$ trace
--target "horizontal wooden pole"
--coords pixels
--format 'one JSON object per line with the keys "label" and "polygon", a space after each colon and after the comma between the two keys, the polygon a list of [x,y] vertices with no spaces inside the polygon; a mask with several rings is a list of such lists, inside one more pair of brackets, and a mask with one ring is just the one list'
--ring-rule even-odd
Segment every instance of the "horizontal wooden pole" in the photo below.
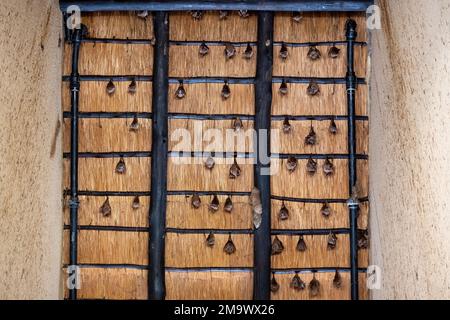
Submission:
{"label": "horizontal wooden pole", "polygon": [[[272,235],[285,235],[289,236],[310,235],[328,235],[332,232],[334,234],[350,234],[350,228],[332,228],[330,229],[272,229],[270,233]],[[254,229],[214,229],[206,228],[196,229],[174,228],[166,228],[165,233],[186,234],[207,234],[211,233],[216,234],[231,234],[250,235],[254,233]],[[151,231],[150,227],[140,227],[118,226],[83,225],[78,225],[77,230],[94,231],[103,231],[126,232],[149,232]],[[64,225],[64,230],[70,230],[70,225]],[[364,231],[363,229],[358,231]]]}
{"label": "horizontal wooden pole", "polygon": [[[300,198],[287,197],[277,196],[272,195],[271,198],[272,200],[276,200],[289,202],[308,203],[314,203],[318,204],[329,203],[327,204],[336,203],[347,203],[348,199],[330,199],[332,198],[324,199]],[[359,199],[357,199],[361,202],[368,202],[368,197],[364,197]]]}
{"label": "horizontal wooden pole", "polygon": [[[342,272],[340,273],[346,272],[350,272],[350,268],[342,268],[324,267],[320,267],[318,268],[288,268],[272,269],[272,272],[276,274],[282,274],[303,273],[309,273],[313,272],[322,273],[334,273],[337,271]],[[359,267],[358,272],[362,273],[366,273],[367,272],[367,268],[360,268]]]}
{"label": "horizontal wooden pole", "polygon": [[[151,195],[149,191],[102,191],[82,190],[78,190],[78,196],[147,196]],[[243,192],[221,191],[205,191],[183,190],[170,191],[170,190],[166,193],[171,196],[180,195],[187,196],[191,196],[194,194],[201,196],[221,195],[240,196],[250,196],[250,192]],[[272,195],[270,199],[275,200],[290,202],[309,203],[340,203],[347,203],[348,199],[339,199],[325,198],[321,199],[303,198],[284,197]],[[363,197],[359,198],[359,202],[368,202],[368,197]],[[66,195],[70,193],[70,189],[65,191]]]}
{"label": "horizontal wooden pole", "polygon": [[[207,41],[179,40],[170,40],[168,45],[175,46],[200,46],[201,44],[205,44],[208,46],[224,46],[227,44],[231,44],[236,47],[258,46],[257,43],[251,41],[243,42],[215,41],[211,40]],[[118,44],[137,44],[154,45],[154,40],[150,39],[126,38],[83,38],[80,42],[87,43],[95,43]],[[299,47],[322,46],[346,45],[347,41],[337,40],[335,41],[304,42],[290,42],[274,41],[273,44],[275,46],[280,46],[285,45],[288,47]],[[356,46],[367,46],[367,42],[361,42],[355,41],[354,44]]]}
{"label": "horizontal wooden pole", "polygon": [[[250,159],[255,158],[253,153],[231,152],[206,152],[178,151],[169,151],[168,156],[173,158],[188,157],[193,157],[193,158],[209,156],[216,158],[241,158]],[[78,155],[79,158],[133,158],[146,157],[151,157],[153,153],[144,151],[128,152],[80,152]],[[343,160],[351,158],[349,154],[299,154],[289,153],[275,154],[270,154],[271,159],[287,159],[291,157],[301,160],[315,159],[319,159],[323,160],[328,159],[339,159]],[[354,157],[358,160],[368,160],[369,156],[364,154],[355,154]],[[70,153],[63,153],[63,158],[70,159],[71,157]]]}
{"label": "horizontal wooden pole", "polygon": [[166,233],[185,234],[206,234],[210,233],[217,234],[252,234],[254,230],[250,229],[191,229],[171,228],[166,228]]}
{"label": "horizontal wooden pole", "polygon": [[[255,83],[255,78],[229,77],[214,77],[207,76],[203,77],[175,77],[169,78],[169,84],[177,84],[181,81],[185,84],[214,83],[242,84],[246,84],[250,85]],[[335,78],[315,77],[273,76],[272,79],[272,83],[282,83],[283,81],[287,83],[300,83],[307,84],[311,82],[315,82],[318,84],[347,84],[347,78]],[[114,76],[106,75],[79,75],[79,81],[104,81],[123,82],[136,81],[149,82],[153,81],[153,76],[125,75]],[[356,83],[362,85],[366,84],[365,78],[356,78]],[[62,81],[66,82],[70,82],[70,76],[62,76]]]}
{"label": "horizontal wooden pole", "polygon": [[150,196],[151,192],[149,191],[98,191],[84,190],[80,190],[79,192],[78,190],[78,195],[83,196],[99,196],[103,197],[108,196],[129,197],[140,196]]}
{"label": "horizontal wooden pole", "polygon": [[139,1],[101,0],[60,0],[60,6],[62,11],[66,11],[69,6],[76,5],[80,7],[81,11],[93,12],[98,11],[138,11],[142,10],[157,11],[177,11],[200,10],[240,10],[263,11],[291,11],[300,12],[323,11],[366,11],[369,6],[373,4],[373,1],[348,1],[308,0],[300,0],[280,1],[270,0],[266,1],[262,0],[207,0],[187,1],[175,0],[157,1],[143,0]]}
{"label": "horizontal wooden pole", "polygon": [[[150,227],[139,227],[117,226],[109,226],[89,225],[78,225],[78,230],[93,231],[104,231],[125,232],[150,232]],[[64,230],[67,230],[71,227],[67,225],[64,225]]]}
{"label": "horizontal wooden pole", "polygon": [[[165,267],[166,272],[194,272],[198,273],[203,272],[253,272],[255,268],[251,267],[206,267]],[[352,268],[340,267],[328,267],[306,268],[274,268],[270,271],[276,274],[309,273],[313,272],[322,273],[333,273],[337,271],[341,272],[350,272]],[[107,269],[125,269],[148,270],[148,265],[124,264],[79,264],[78,267],[88,269],[88,268]],[[363,273],[367,272],[367,268],[358,268],[358,273]],[[67,265],[63,265],[63,268],[67,268]]]}
{"label": "horizontal wooden pole", "polygon": [[[254,120],[255,116],[248,114],[206,114],[184,113],[168,113],[168,119],[180,119],[203,120],[232,120],[238,117],[242,120]],[[78,115],[79,119],[84,118],[102,118],[106,119],[113,118],[135,118],[133,117],[151,119],[153,114],[150,112],[79,112]],[[336,120],[347,120],[349,116],[345,115],[271,115],[271,121],[284,121],[287,117],[289,120],[300,121],[313,121]],[[368,116],[355,116],[355,121],[368,121]],[[67,119],[71,119],[71,112],[67,111],[63,113],[63,117]]]}

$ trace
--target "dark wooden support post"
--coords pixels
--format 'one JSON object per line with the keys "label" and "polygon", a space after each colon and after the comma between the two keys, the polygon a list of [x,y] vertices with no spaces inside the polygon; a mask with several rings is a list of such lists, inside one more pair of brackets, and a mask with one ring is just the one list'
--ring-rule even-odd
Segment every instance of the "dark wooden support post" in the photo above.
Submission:
{"label": "dark wooden support post", "polygon": [[259,190],[261,195],[262,211],[262,222],[259,228],[254,230],[254,287],[253,298],[256,300],[266,300],[270,299],[271,246],[271,203],[270,176],[269,172],[270,168],[270,163],[267,158],[270,153],[270,132],[271,120],[272,86],[273,44],[273,30],[274,16],[272,12],[258,12],[258,19],[257,69],[255,83],[255,119],[254,126],[257,138],[254,146],[256,154],[256,163],[254,167],[254,177],[255,185]]}
{"label": "dark wooden support post", "polygon": [[168,86],[169,80],[168,75],[169,63],[169,14],[166,12],[156,12],[154,18],[154,29],[156,41],[154,47],[153,80],[153,93],[152,110],[153,114],[152,125],[152,149],[151,172],[151,203],[149,217],[150,228],[149,247],[149,266],[148,289],[148,298],[152,300],[163,300],[165,297],[165,263],[164,259],[165,247],[165,227],[167,195],[167,171],[168,149]]}
{"label": "dark wooden support post", "polygon": [[354,68],[354,42],[357,36],[357,25],[355,21],[351,19],[346,22],[347,57],[347,68],[346,83],[347,93],[348,115],[348,143],[349,161],[348,165],[349,173],[349,186],[350,200],[348,201],[350,224],[350,249],[351,283],[351,300],[359,300],[358,268],[357,225],[357,218],[359,207],[359,202],[355,190],[357,179],[356,135],[355,112],[355,94],[357,87],[357,80]]}
{"label": "dark wooden support post", "polygon": [[[82,37],[85,26],[81,26],[81,29],[76,29],[71,33],[72,37],[72,67],[70,79],[71,101],[71,131],[70,138],[71,142],[70,157],[70,197],[69,201],[70,215],[70,238],[69,277],[74,280],[71,281],[71,285],[74,286],[78,278],[76,265],[78,264],[77,258],[78,254],[77,248],[78,232],[78,209],[79,205],[78,194],[78,110],[80,85],[78,69],[79,54]],[[69,290],[69,300],[76,300],[77,296],[77,291],[76,287],[71,287]]]}

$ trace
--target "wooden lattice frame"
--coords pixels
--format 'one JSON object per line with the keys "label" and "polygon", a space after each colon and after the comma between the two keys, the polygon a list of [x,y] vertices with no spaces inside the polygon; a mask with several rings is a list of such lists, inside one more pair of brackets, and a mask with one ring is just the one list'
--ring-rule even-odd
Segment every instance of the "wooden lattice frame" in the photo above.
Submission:
{"label": "wooden lattice frame", "polygon": [[[64,11],[70,5],[79,5],[82,11],[127,10],[146,10],[155,11],[154,25],[155,39],[154,51],[153,97],[152,107],[153,137],[161,137],[152,141],[151,211],[160,213],[151,215],[150,228],[149,258],[152,262],[149,266],[148,289],[150,299],[163,299],[165,294],[164,289],[164,249],[165,215],[167,196],[167,157],[168,119],[167,100],[169,79],[168,72],[168,55],[169,33],[167,11],[180,10],[259,10],[288,11],[363,11],[372,3],[369,1],[292,1],[280,3],[275,1],[216,1],[212,3],[208,1],[137,1],[124,3],[112,1],[61,1],[61,7]],[[266,93],[272,91],[272,82],[282,80],[274,78],[268,70],[272,68],[273,40],[273,12],[258,12],[257,73],[255,79],[241,80],[254,82],[256,111],[254,125],[256,129],[270,129],[270,112],[272,97]],[[70,114],[71,122],[71,145],[70,156],[71,162],[70,171],[71,175],[70,200],[70,265],[77,265],[77,244],[78,228],[77,224],[78,202],[78,99],[81,79],[78,73],[78,59],[80,45],[83,39],[83,29],[77,29],[67,34],[72,44],[72,70],[69,79],[70,83],[72,107]],[[270,215],[271,209],[270,177],[261,175],[260,171],[265,165],[257,161],[254,172],[255,186],[261,191],[263,210],[263,224],[254,233],[255,252],[254,259],[254,299],[268,299],[270,295],[270,254],[271,234]],[[353,20],[348,22],[345,43],[348,49],[347,64],[347,74],[345,78],[317,79],[323,83],[345,83],[347,90],[348,112],[349,190],[353,189],[356,183],[356,160],[358,156],[356,151],[355,118],[355,92],[358,82],[364,82],[364,79],[358,79],[355,74],[353,49],[356,37],[356,25]],[[357,220],[359,201],[350,194],[348,203],[350,215],[351,295],[352,299],[358,299]],[[311,79],[294,78],[290,81],[307,82]],[[76,299],[76,289],[71,289],[70,299]],[[313,234],[322,230],[316,230],[307,234]],[[199,78],[190,81],[205,81]]]}

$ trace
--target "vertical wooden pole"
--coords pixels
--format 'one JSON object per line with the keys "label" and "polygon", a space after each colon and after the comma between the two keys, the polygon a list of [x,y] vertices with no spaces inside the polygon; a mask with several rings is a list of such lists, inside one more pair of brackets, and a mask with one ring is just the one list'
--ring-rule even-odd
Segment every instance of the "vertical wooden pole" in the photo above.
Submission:
{"label": "vertical wooden pole", "polygon": [[[71,268],[69,276],[77,278],[77,271],[76,267],[78,263],[77,259],[78,253],[77,249],[78,237],[78,209],[79,205],[78,194],[78,114],[79,94],[80,86],[78,69],[79,53],[83,31],[84,25],[80,29],[76,29],[71,33],[72,37],[72,67],[70,79],[71,101],[71,130],[70,137],[71,145],[70,154],[70,197],[69,201],[70,215],[70,239],[69,268]],[[76,287],[69,288],[69,300],[77,300],[77,291]],[[73,282],[70,284],[74,285],[76,283]]]}
{"label": "vertical wooden pole", "polygon": [[255,143],[256,161],[254,168],[254,177],[255,185],[259,190],[261,195],[262,211],[262,222],[259,228],[254,230],[254,287],[253,298],[256,300],[266,300],[270,299],[271,243],[271,203],[270,176],[268,171],[270,170],[270,162],[266,163],[265,159],[270,153],[270,132],[271,120],[272,86],[273,46],[273,30],[274,16],[272,12],[258,12],[258,19],[257,66],[255,84],[255,121],[254,126],[257,138]]}
{"label": "vertical wooden pole", "polygon": [[348,145],[349,161],[348,165],[349,173],[349,186],[350,200],[348,201],[350,225],[350,250],[351,284],[351,300],[359,300],[358,267],[357,228],[357,216],[359,208],[359,204],[358,200],[353,192],[356,186],[357,178],[356,142],[355,106],[355,94],[357,86],[357,80],[354,68],[354,42],[357,36],[357,25],[354,20],[349,19],[346,24],[347,56],[347,67],[346,82],[347,94],[348,116]]}
{"label": "vertical wooden pole", "polygon": [[169,43],[169,14],[166,12],[156,12],[154,18],[154,29],[156,41],[154,47],[153,78],[153,91],[152,110],[153,114],[152,125],[152,148],[151,171],[151,203],[149,215],[150,232],[149,241],[149,266],[148,289],[148,298],[152,300],[163,300],[165,297],[165,273],[164,268],[166,207],[167,199],[167,171],[168,149],[168,95]]}

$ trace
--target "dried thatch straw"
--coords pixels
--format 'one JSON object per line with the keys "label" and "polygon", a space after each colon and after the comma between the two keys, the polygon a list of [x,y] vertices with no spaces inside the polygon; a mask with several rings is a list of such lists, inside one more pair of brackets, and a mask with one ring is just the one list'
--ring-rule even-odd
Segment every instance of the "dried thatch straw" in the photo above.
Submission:
{"label": "dried thatch straw", "polygon": [[[151,119],[138,119],[139,126],[139,130],[130,130],[130,125],[133,120],[132,118],[116,119],[104,119],[99,118],[95,119],[79,119],[79,152],[115,152],[138,151],[151,151]],[[70,119],[64,119],[64,152],[70,152]]]}
{"label": "dried thatch straw", "polygon": [[229,84],[231,95],[227,100],[223,100],[220,95],[223,85],[219,83],[206,83],[202,84],[183,84],[187,94],[184,99],[176,99],[175,92],[179,84],[169,84],[169,112],[178,113],[211,114],[242,114],[247,115],[254,114],[254,89],[253,85],[239,84]]}
{"label": "dried thatch straw", "polygon": [[[324,273],[320,272],[315,275],[320,284],[320,288],[318,296],[313,297],[308,289],[308,285],[313,278],[313,273],[299,273],[300,278],[305,282],[306,286],[305,290],[295,290],[289,286],[295,274],[278,274],[275,276],[280,288],[278,292],[271,294],[271,299],[276,300],[350,300],[350,274],[347,272],[340,272],[342,283],[341,288],[335,288],[333,285],[333,279],[336,273],[330,272]],[[362,272],[359,276],[360,294],[360,299],[365,300],[368,298],[367,293],[365,276]]]}
{"label": "dried thatch straw", "polygon": [[231,12],[225,20],[219,20],[219,15],[216,10],[215,12],[205,12],[201,20],[194,20],[189,13],[184,12],[175,12],[170,14],[170,39],[182,41],[186,40],[203,41],[214,40],[236,42],[256,41],[257,19],[256,15],[251,16],[246,19],[240,18],[236,12]]}
{"label": "dried thatch straw", "polygon": [[[115,169],[119,158],[79,158],[79,190],[102,191],[149,191],[150,187],[150,158],[142,157],[144,158],[125,158],[126,170],[126,174],[116,174]],[[64,159],[64,184],[65,188],[69,188],[69,169],[70,163],[69,159]]]}
{"label": "dried thatch straw", "polygon": [[245,267],[249,267],[253,266],[253,239],[251,235],[232,235],[232,240],[236,248],[236,252],[230,255],[226,254],[223,249],[230,236],[223,234],[215,234],[215,245],[212,247],[208,247],[205,242],[208,234],[184,234],[168,233],[166,236],[166,242],[165,246],[166,250],[165,261],[167,267],[230,267],[234,266]]}
{"label": "dried thatch straw", "polygon": [[[327,219],[322,215],[321,211],[323,204],[287,202],[284,203],[289,212],[289,219],[284,221],[279,221],[278,214],[283,202],[278,200],[272,200],[272,229],[286,229],[290,230],[294,229],[324,229],[347,228],[349,227],[349,212],[346,204],[336,203],[328,204],[331,209],[331,214]],[[367,228],[368,208],[368,204],[364,201],[361,206],[360,214],[358,222],[358,227],[362,229]]]}
{"label": "dried thatch straw", "polygon": [[327,243],[328,235],[307,235],[303,237],[308,247],[305,252],[300,252],[296,250],[296,246],[300,236],[289,236],[279,235],[278,238],[283,244],[285,249],[281,254],[272,256],[272,268],[295,268],[300,266],[305,268],[326,267],[349,267],[349,248],[348,235],[341,234],[343,235],[338,235],[338,242],[335,250],[329,250],[327,247]]}
{"label": "dried thatch straw", "polygon": [[[286,160],[276,159],[272,161],[272,171],[278,170],[278,174],[274,174],[271,179],[272,187],[272,194],[279,196],[283,196],[299,198],[326,199],[340,198],[345,199],[349,197],[348,182],[348,165],[347,160],[336,159],[332,160],[334,167],[334,174],[331,176],[325,176],[322,169],[325,160],[317,160],[318,166],[316,174],[312,176],[305,173],[308,160],[299,160],[297,168],[294,172],[290,173],[286,167]],[[366,196],[368,187],[366,174],[367,164],[367,160],[357,160],[360,197]]]}
{"label": "dried thatch straw", "polygon": [[[78,230],[78,263],[83,264],[127,264],[148,265],[148,233],[144,232],[120,232],[108,231],[86,230]],[[69,256],[68,246],[64,246],[64,263],[67,265]],[[69,231],[65,230],[64,235],[68,244]]]}
{"label": "dried thatch straw", "polygon": [[[79,65],[79,74],[85,75],[152,75],[153,47],[149,44],[131,44],[109,43],[83,43],[80,50]],[[64,75],[69,75],[71,66],[70,62],[71,58],[71,47],[66,45],[64,57]]]}
{"label": "dried thatch straw", "polygon": [[[180,234],[168,232],[166,236],[165,254],[167,267],[253,267],[253,235],[244,234],[231,236],[237,252],[228,256],[222,249],[228,240],[228,234],[216,234],[214,247],[206,247],[206,234]],[[254,166],[251,160],[237,159],[242,173],[236,180],[228,178],[233,159],[214,158],[216,166],[211,170],[205,169],[204,158],[181,158],[169,157],[167,190],[249,192],[253,189]],[[252,212],[247,196],[232,196],[233,211],[229,213],[223,211],[226,195],[218,196],[219,210],[212,214],[207,207],[213,196],[201,196],[201,207],[193,210],[190,196],[172,195],[167,198],[167,227],[193,229],[248,229],[252,227]],[[252,299],[253,272],[184,272],[166,270],[167,299]],[[322,168],[324,160],[318,160],[318,171],[313,177],[305,174],[307,160],[299,160],[297,169],[291,174],[286,168],[286,160],[272,160],[273,169],[279,169],[279,173],[271,177],[272,195],[305,198],[348,198],[348,160],[332,160],[336,170],[332,177],[325,177]],[[78,236],[78,261],[87,264],[148,264],[148,232],[140,232],[80,230]],[[254,115],[254,85],[230,84],[231,96],[226,101],[221,98],[222,83],[196,84],[185,83],[186,96],[182,99],[175,98],[176,83],[169,84],[169,113]],[[153,47],[149,44],[82,43],[80,59],[80,75],[152,75]],[[245,47],[236,47],[237,55],[228,61],[224,55],[224,46],[209,45],[209,54],[200,58],[197,47],[172,44],[170,48],[170,77],[208,76],[219,77],[254,77],[256,69],[256,50],[250,60],[242,58]],[[133,133],[129,129],[132,119],[83,119],[79,121],[80,128],[79,152],[96,152],[151,151],[151,120],[139,118],[140,130]],[[151,158],[125,158],[126,174],[115,173],[118,158],[79,158],[79,189],[95,191],[150,191]],[[219,20],[218,12],[206,12],[201,20],[193,20],[189,13],[170,13],[170,40],[256,42],[256,15],[243,19],[234,12],[225,20]],[[344,25],[348,17],[357,18],[359,41],[366,41],[365,14],[341,13],[303,13],[300,22],[293,22],[291,13],[278,13],[275,18],[274,41],[295,42],[337,41],[345,39]],[[320,94],[313,97],[306,95],[307,84],[287,84],[288,92],[284,97],[278,92],[280,84],[274,83],[272,114],[285,116],[306,115],[347,115],[346,84],[320,85]],[[147,271],[123,268],[81,268],[82,288],[77,292],[80,299],[147,299]],[[115,94],[106,94],[107,81],[81,81],[79,108],[81,112],[152,112],[152,82],[137,82],[136,94],[128,93],[129,82],[115,82]],[[308,248],[304,253],[296,250],[298,236],[279,235],[285,250],[271,259],[273,268],[288,268],[349,267],[349,235],[339,234],[336,250],[327,249],[327,235],[304,236]],[[336,120],[339,131],[333,136],[327,131],[331,121],[290,121],[292,129],[290,134],[280,133],[280,146],[272,145],[272,152],[312,154],[317,153],[347,154],[347,120]],[[80,196],[79,225],[148,227],[150,197],[140,197],[140,208],[132,209],[133,197],[110,196],[111,216],[105,217],[98,211],[106,198],[101,196]],[[341,44],[339,58],[331,59],[327,54],[328,46],[317,46],[323,55],[317,62],[307,59],[308,47],[288,47],[289,56],[285,62],[278,57],[280,45],[274,47],[274,76],[344,77],[346,72],[346,46]],[[321,229],[349,227],[348,210],[345,204],[329,204],[332,214],[326,219],[321,212],[322,204],[284,202],[289,211],[289,220],[280,221],[277,216],[283,201],[272,200],[272,229]],[[85,13],[82,22],[88,25],[91,38],[151,39],[153,35],[151,15],[144,20],[133,13]],[[313,299],[349,299],[349,272],[341,272],[343,286],[337,290],[332,284],[334,272],[316,274],[321,284],[320,294]],[[289,287],[293,274],[276,274],[280,289],[271,295],[273,299],[311,299],[308,290],[296,291]],[[368,196],[368,160],[357,160],[359,196]],[[368,121],[357,121],[357,153],[368,153]],[[364,77],[367,72],[367,47],[356,46],[355,51],[357,76]],[[356,94],[356,115],[367,115],[367,85],[359,85]],[[180,119],[169,119],[169,136],[177,129],[186,128],[193,137],[194,127],[199,121]],[[219,128],[223,139],[225,129],[232,127],[232,120],[201,120],[203,129]],[[358,228],[368,228],[368,203],[362,203]],[[319,144],[305,147],[304,140],[312,124],[316,132]],[[64,120],[64,151],[70,151],[70,119]],[[70,111],[69,82],[63,82],[63,110]],[[71,47],[65,45],[64,75],[70,74]],[[64,263],[68,263],[69,233],[67,229],[64,233]],[[368,250],[359,250],[360,267],[368,266]],[[64,159],[64,187],[69,187],[69,159]],[[361,298],[368,298],[362,273],[360,279]],[[204,149],[207,143],[177,149],[187,151]],[[308,283],[312,278],[312,273],[302,273],[301,278]],[[283,121],[273,120],[272,128],[282,128]],[[253,126],[253,121],[243,120],[245,130]],[[69,210],[65,206],[64,221],[69,224]],[[176,141],[169,141],[169,149],[176,151]],[[252,152],[251,144],[239,151]],[[223,148],[219,151],[234,151],[234,148]]]}
{"label": "dried thatch straw", "polygon": [[[272,141],[272,146],[277,146],[280,153],[307,154],[343,154],[347,153],[347,120],[335,121],[339,131],[334,135],[329,133],[330,120],[322,121],[298,121],[290,120],[291,132],[287,134],[283,133],[283,121],[272,121],[272,129],[279,129],[277,145],[274,137]],[[368,154],[368,143],[367,135],[362,131],[367,130],[367,123],[363,121],[357,121],[357,135],[362,138],[357,140],[358,144],[357,152],[361,154]],[[317,144],[312,146],[304,144],[304,139],[309,133],[312,126],[317,135]]]}
{"label": "dried thatch straw", "polygon": [[[250,192],[253,187],[253,165],[248,163],[248,159],[237,159],[241,170],[241,175],[236,179],[229,179],[229,172],[233,159],[223,159],[215,158],[216,165],[213,170],[206,169],[204,165],[205,158],[183,158],[169,158],[168,167],[168,184],[167,188],[172,191],[179,190],[189,190],[198,191],[202,190],[219,191],[229,191]],[[179,164],[175,161],[186,161],[186,163],[194,163],[195,160],[201,163],[196,164]],[[247,163],[239,163],[245,160]]]}
{"label": "dried thatch straw", "polygon": [[[132,208],[134,197],[110,196],[109,201],[111,208],[111,215],[107,217],[104,217],[99,210],[106,198],[99,196],[95,197],[87,196],[80,196],[79,199],[80,205],[78,211],[78,221],[79,225],[110,226],[139,227],[147,227],[148,225],[149,205],[150,201],[149,197],[139,197],[140,206],[136,209]],[[64,216],[66,225],[70,224],[69,217],[69,210],[68,206],[64,206]]]}
{"label": "dried thatch straw", "polygon": [[[147,299],[147,271],[123,268],[113,268],[109,269],[105,268],[80,268],[80,281],[81,287],[77,292],[78,299],[111,299],[115,300],[124,299]],[[68,293],[67,286],[64,286],[64,294],[65,298],[68,298]],[[66,272],[63,273],[67,276]]]}
{"label": "dried thatch straw", "polygon": [[[253,121],[247,120],[242,120],[243,128],[237,132],[232,129],[234,120],[195,120],[173,119],[169,121],[169,150],[174,151],[211,151],[222,152],[226,151],[231,152],[235,151],[244,152],[253,152],[253,131],[248,129],[253,129]],[[183,143],[184,139],[180,141],[180,137],[184,137],[188,132],[191,139],[191,143]],[[196,134],[204,138],[195,143]],[[187,131],[181,130],[186,129]]]}
{"label": "dried thatch straw", "polygon": [[310,13],[301,13],[302,19],[299,23],[293,21],[291,13],[278,13],[275,15],[274,28],[274,37],[275,41],[295,42],[313,42],[345,40],[345,24],[348,18],[354,19],[358,25],[358,41],[367,41],[366,21],[366,17],[364,13],[328,13],[312,12]]}
{"label": "dried thatch straw", "polygon": [[253,274],[250,272],[176,272],[166,271],[166,290],[167,294],[166,299],[171,300],[181,300],[185,299],[194,300],[248,300],[252,299]]}
{"label": "dried thatch straw", "polygon": [[151,14],[144,19],[138,17],[135,12],[95,12],[91,13],[82,13],[82,23],[88,27],[89,37],[96,38],[106,38],[129,39],[149,39],[153,38],[153,23]]}
{"label": "dried thatch straw", "polygon": [[[326,46],[321,46],[317,49],[321,51],[322,57],[318,60],[312,61],[307,58],[309,47],[288,47],[289,57],[284,60],[279,57],[279,51],[281,47],[275,46],[274,49],[274,59],[273,72],[274,76],[288,76],[311,77],[344,77],[346,73],[346,47],[342,45],[336,46],[342,50],[339,58],[333,59],[328,57],[327,53],[330,47]],[[366,73],[366,65],[367,47],[355,46],[355,69],[357,77],[365,77]]]}
{"label": "dried thatch straw", "polygon": [[[106,91],[107,81],[83,81],[80,83],[79,112],[152,112],[152,82],[136,82],[136,93],[132,95],[128,93],[128,87],[131,82],[114,82],[116,89],[113,95],[108,95]],[[69,82],[64,82],[62,90],[62,102],[64,111],[70,111],[70,97]]]}
{"label": "dried thatch straw", "polygon": [[172,77],[193,77],[197,76],[234,77],[251,77],[255,76],[256,68],[256,47],[253,59],[244,59],[243,54],[245,47],[236,47],[236,56],[231,59],[226,58],[224,52],[225,46],[211,46],[208,55],[204,57],[200,57],[198,51],[198,47],[194,46],[170,46],[169,67],[169,75]]}
{"label": "dried thatch straw", "polygon": [[192,229],[200,228],[209,229],[250,229],[252,221],[251,210],[248,197],[244,196],[232,196],[233,209],[231,213],[225,212],[223,206],[227,196],[218,196],[220,207],[219,212],[211,213],[208,206],[213,196],[201,196],[201,205],[199,209],[193,209],[191,205],[191,197],[181,196],[169,196],[168,201],[166,217],[166,227]]}
{"label": "dried thatch straw", "polygon": [[[346,91],[345,84],[337,84],[319,85],[321,93],[316,96],[307,96],[306,91],[309,84],[288,84],[288,94],[285,96],[280,95],[278,92],[280,84],[273,84],[273,90],[272,115],[347,115]],[[367,85],[359,85],[356,94],[356,115],[367,115]]]}

